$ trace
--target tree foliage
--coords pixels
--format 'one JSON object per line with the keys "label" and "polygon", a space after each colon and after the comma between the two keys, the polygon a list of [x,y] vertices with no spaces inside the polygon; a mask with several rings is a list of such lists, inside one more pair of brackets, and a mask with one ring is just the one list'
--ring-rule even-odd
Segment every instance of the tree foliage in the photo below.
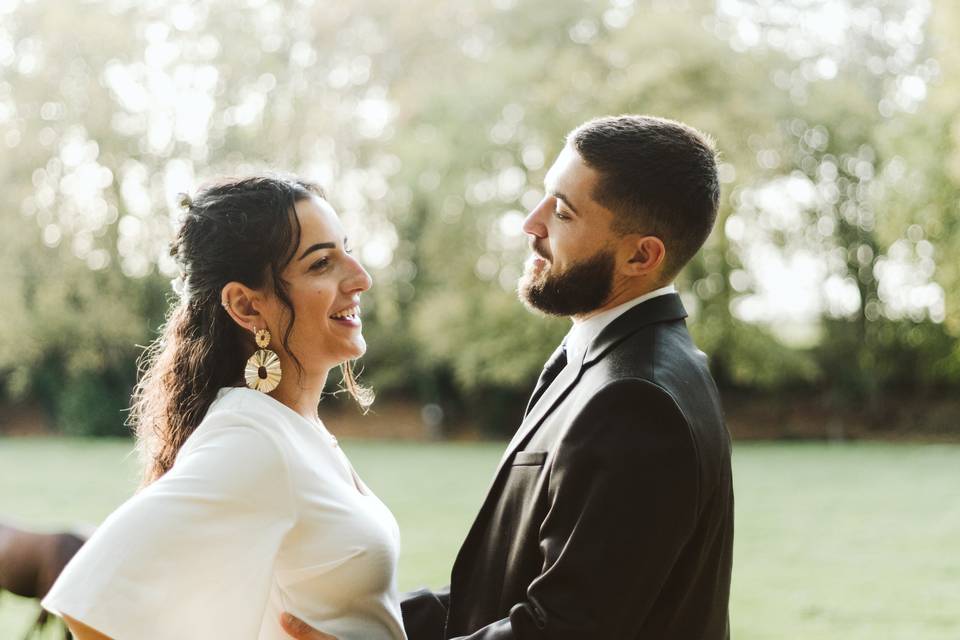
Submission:
{"label": "tree foliage", "polygon": [[570,128],[597,114],[636,112],[673,116],[713,134],[720,150],[724,195],[715,233],[679,279],[695,334],[722,386],[767,391],[800,388],[820,390],[846,404],[874,401],[891,389],[946,389],[960,381],[960,267],[947,257],[960,252],[960,61],[958,8],[948,0],[926,5],[896,0],[872,7],[852,2],[769,3],[756,1],[558,0],[547,5],[526,0],[292,1],[135,3],[34,0],[4,5],[0,28],[0,170],[0,220],[9,231],[0,263],[4,320],[0,325],[0,380],[9,399],[41,399],[64,431],[119,433],[139,346],[152,340],[167,308],[173,266],[164,252],[177,219],[176,195],[211,177],[273,168],[297,172],[324,184],[375,279],[368,297],[366,378],[382,392],[402,393],[467,413],[494,429],[508,430],[545,358],[567,330],[565,321],[535,317],[518,303],[514,289],[527,248],[519,221],[541,196],[543,176]]}

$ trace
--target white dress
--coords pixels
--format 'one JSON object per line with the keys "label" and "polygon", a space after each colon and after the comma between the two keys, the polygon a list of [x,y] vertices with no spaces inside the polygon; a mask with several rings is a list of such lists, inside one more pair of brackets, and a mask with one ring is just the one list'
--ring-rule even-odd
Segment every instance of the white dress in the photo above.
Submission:
{"label": "white dress", "polygon": [[344,640],[392,640],[405,639],[395,581],[400,532],[390,510],[364,486],[331,435],[279,402],[250,388],[221,389],[200,425],[182,447],[171,470],[114,511],[65,569],[41,605],[57,615],[67,614],[117,640],[246,640],[290,640],[278,623],[281,611],[289,611],[317,628]]}

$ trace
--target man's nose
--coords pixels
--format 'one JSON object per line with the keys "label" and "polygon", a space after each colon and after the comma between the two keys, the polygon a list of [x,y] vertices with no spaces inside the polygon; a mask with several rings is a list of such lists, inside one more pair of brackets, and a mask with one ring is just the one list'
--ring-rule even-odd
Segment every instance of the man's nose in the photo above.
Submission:
{"label": "man's nose", "polygon": [[526,217],[523,222],[522,227],[523,231],[529,235],[539,238],[544,238],[548,235],[544,216],[549,210],[549,202],[550,198],[544,198]]}

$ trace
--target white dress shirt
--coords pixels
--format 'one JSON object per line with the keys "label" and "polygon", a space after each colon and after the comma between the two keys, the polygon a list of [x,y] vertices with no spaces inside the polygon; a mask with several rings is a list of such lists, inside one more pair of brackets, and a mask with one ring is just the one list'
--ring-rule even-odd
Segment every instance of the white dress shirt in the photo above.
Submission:
{"label": "white dress shirt", "polygon": [[650,299],[677,292],[675,287],[672,283],[632,299],[622,304],[592,316],[580,322],[575,321],[565,340],[568,362],[579,362],[588,348],[601,332],[606,327],[618,317],[630,309]]}

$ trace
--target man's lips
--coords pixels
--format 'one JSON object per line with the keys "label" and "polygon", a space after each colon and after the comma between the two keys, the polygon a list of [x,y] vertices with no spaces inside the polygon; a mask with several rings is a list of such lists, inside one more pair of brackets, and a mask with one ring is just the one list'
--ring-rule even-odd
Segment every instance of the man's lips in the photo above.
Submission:
{"label": "man's lips", "polygon": [[550,259],[545,255],[545,253],[540,250],[534,245],[530,244],[530,249],[533,255],[534,259],[539,259],[550,263]]}

